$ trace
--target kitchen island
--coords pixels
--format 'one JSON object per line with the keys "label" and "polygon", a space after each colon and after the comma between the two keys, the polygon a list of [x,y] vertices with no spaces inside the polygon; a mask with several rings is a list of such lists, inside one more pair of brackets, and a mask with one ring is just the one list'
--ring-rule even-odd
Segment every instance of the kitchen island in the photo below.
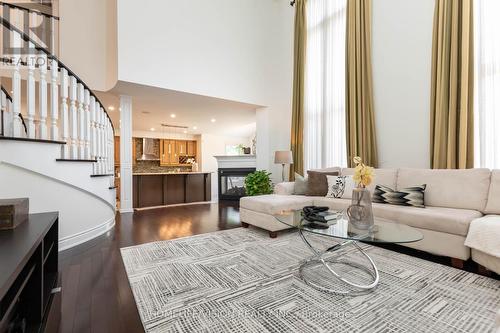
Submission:
{"label": "kitchen island", "polygon": [[143,208],[170,205],[211,201],[211,172],[161,172],[157,173],[133,173],[133,208]]}

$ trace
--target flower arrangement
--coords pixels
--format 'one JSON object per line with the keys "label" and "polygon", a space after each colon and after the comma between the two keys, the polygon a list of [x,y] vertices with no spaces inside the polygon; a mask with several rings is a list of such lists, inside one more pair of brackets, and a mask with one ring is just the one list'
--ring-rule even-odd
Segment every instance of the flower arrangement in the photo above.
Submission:
{"label": "flower arrangement", "polygon": [[355,164],[356,165],[354,171],[353,180],[357,183],[359,188],[365,188],[371,184],[373,180],[374,176],[374,171],[373,167],[367,166],[363,163],[361,158],[357,156],[353,158],[354,165]]}

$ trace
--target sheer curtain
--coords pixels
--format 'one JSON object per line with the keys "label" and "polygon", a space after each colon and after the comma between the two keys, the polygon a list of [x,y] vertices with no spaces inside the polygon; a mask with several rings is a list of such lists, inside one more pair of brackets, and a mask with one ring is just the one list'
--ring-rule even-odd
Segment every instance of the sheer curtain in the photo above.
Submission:
{"label": "sheer curtain", "polygon": [[336,166],[346,166],[345,95],[345,56],[346,34],[346,0],[307,0],[307,51],[305,73],[304,134],[304,170]]}
{"label": "sheer curtain", "polygon": [[482,167],[494,169],[500,169],[500,36],[500,21],[497,16],[500,12],[500,1],[496,0],[474,0],[475,44],[475,162],[475,167]]}

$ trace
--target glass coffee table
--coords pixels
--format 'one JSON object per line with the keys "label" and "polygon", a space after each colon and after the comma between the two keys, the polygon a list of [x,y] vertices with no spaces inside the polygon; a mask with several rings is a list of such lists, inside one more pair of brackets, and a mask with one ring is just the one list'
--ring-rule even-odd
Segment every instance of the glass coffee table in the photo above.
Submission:
{"label": "glass coffee table", "polygon": [[[347,216],[341,213],[334,224],[324,229],[315,228],[310,222],[305,220],[302,215],[302,210],[289,210],[273,216],[279,221],[298,230],[302,240],[312,252],[312,256],[304,260],[299,267],[299,274],[302,280],[315,289],[336,294],[349,295],[357,295],[372,291],[379,283],[379,272],[374,262],[357,242],[390,244],[399,243],[411,243],[423,239],[423,234],[416,229],[406,225],[375,217],[373,228],[366,230],[355,228],[348,220]],[[329,259],[324,257],[349,245],[354,246],[367,260],[368,265],[361,264],[348,259],[334,257]],[[306,277],[306,272],[320,266],[336,280],[335,288],[319,283],[319,279]],[[327,237],[339,241],[325,250],[319,250],[312,246],[306,235],[312,234]],[[343,275],[334,267],[336,265],[346,265],[355,270],[359,270],[368,276],[368,281],[357,282]]]}

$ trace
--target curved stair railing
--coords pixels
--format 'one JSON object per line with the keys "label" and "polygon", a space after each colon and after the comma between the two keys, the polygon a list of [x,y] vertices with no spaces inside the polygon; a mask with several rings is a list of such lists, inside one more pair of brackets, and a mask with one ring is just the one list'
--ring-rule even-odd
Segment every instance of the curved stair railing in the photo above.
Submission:
{"label": "curved stair railing", "polygon": [[[12,98],[6,89],[2,86],[0,86],[0,111],[1,115],[0,126],[0,136],[5,136],[7,137],[12,135],[8,132],[12,128],[9,127],[5,128],[4,123],[11,123],[13,119],[5,119],[5,117],[10,117],[14,114],[9,110],[12,110]],[[27,135],[27,127],[24,119],[22,115],[23,114],[19,114],[24,130],[24,134]]]}
{"label": "curved stair railing", "polygon": [[14,26],[29,36],[39,44],[49,50],[51,54],[58,55],[59,35],[59,17],[41,11],[33,8],[25,7],[19,4],[11,3],[0,1],[1,17],[9,21]]}
{"label": "curved stair railing", "polygon": [[[94,175],[112,175],[114,168],[114,128],[111,120],[101,101],[83,81],[46,48],[40,45],[29,36],[3,17],[0,17],[0,26],[3,36],[1,72],[3,77],[9,77],[11,81],[12,98],[11,107],[5,107],[5,114],[12,111],[12,115],[5,117],[2,126],[11,138],[22,138],[22,123],[19,115],[25,115],[28,140],[50,141],[62,144],[61,155],[61,160],[94,161]],[[21,81],[25,81],[26,92],[23,97]],[[5,36],[9,36],[10,40],[6,40]],[[5,135],[0,138],[7,139]]]}

